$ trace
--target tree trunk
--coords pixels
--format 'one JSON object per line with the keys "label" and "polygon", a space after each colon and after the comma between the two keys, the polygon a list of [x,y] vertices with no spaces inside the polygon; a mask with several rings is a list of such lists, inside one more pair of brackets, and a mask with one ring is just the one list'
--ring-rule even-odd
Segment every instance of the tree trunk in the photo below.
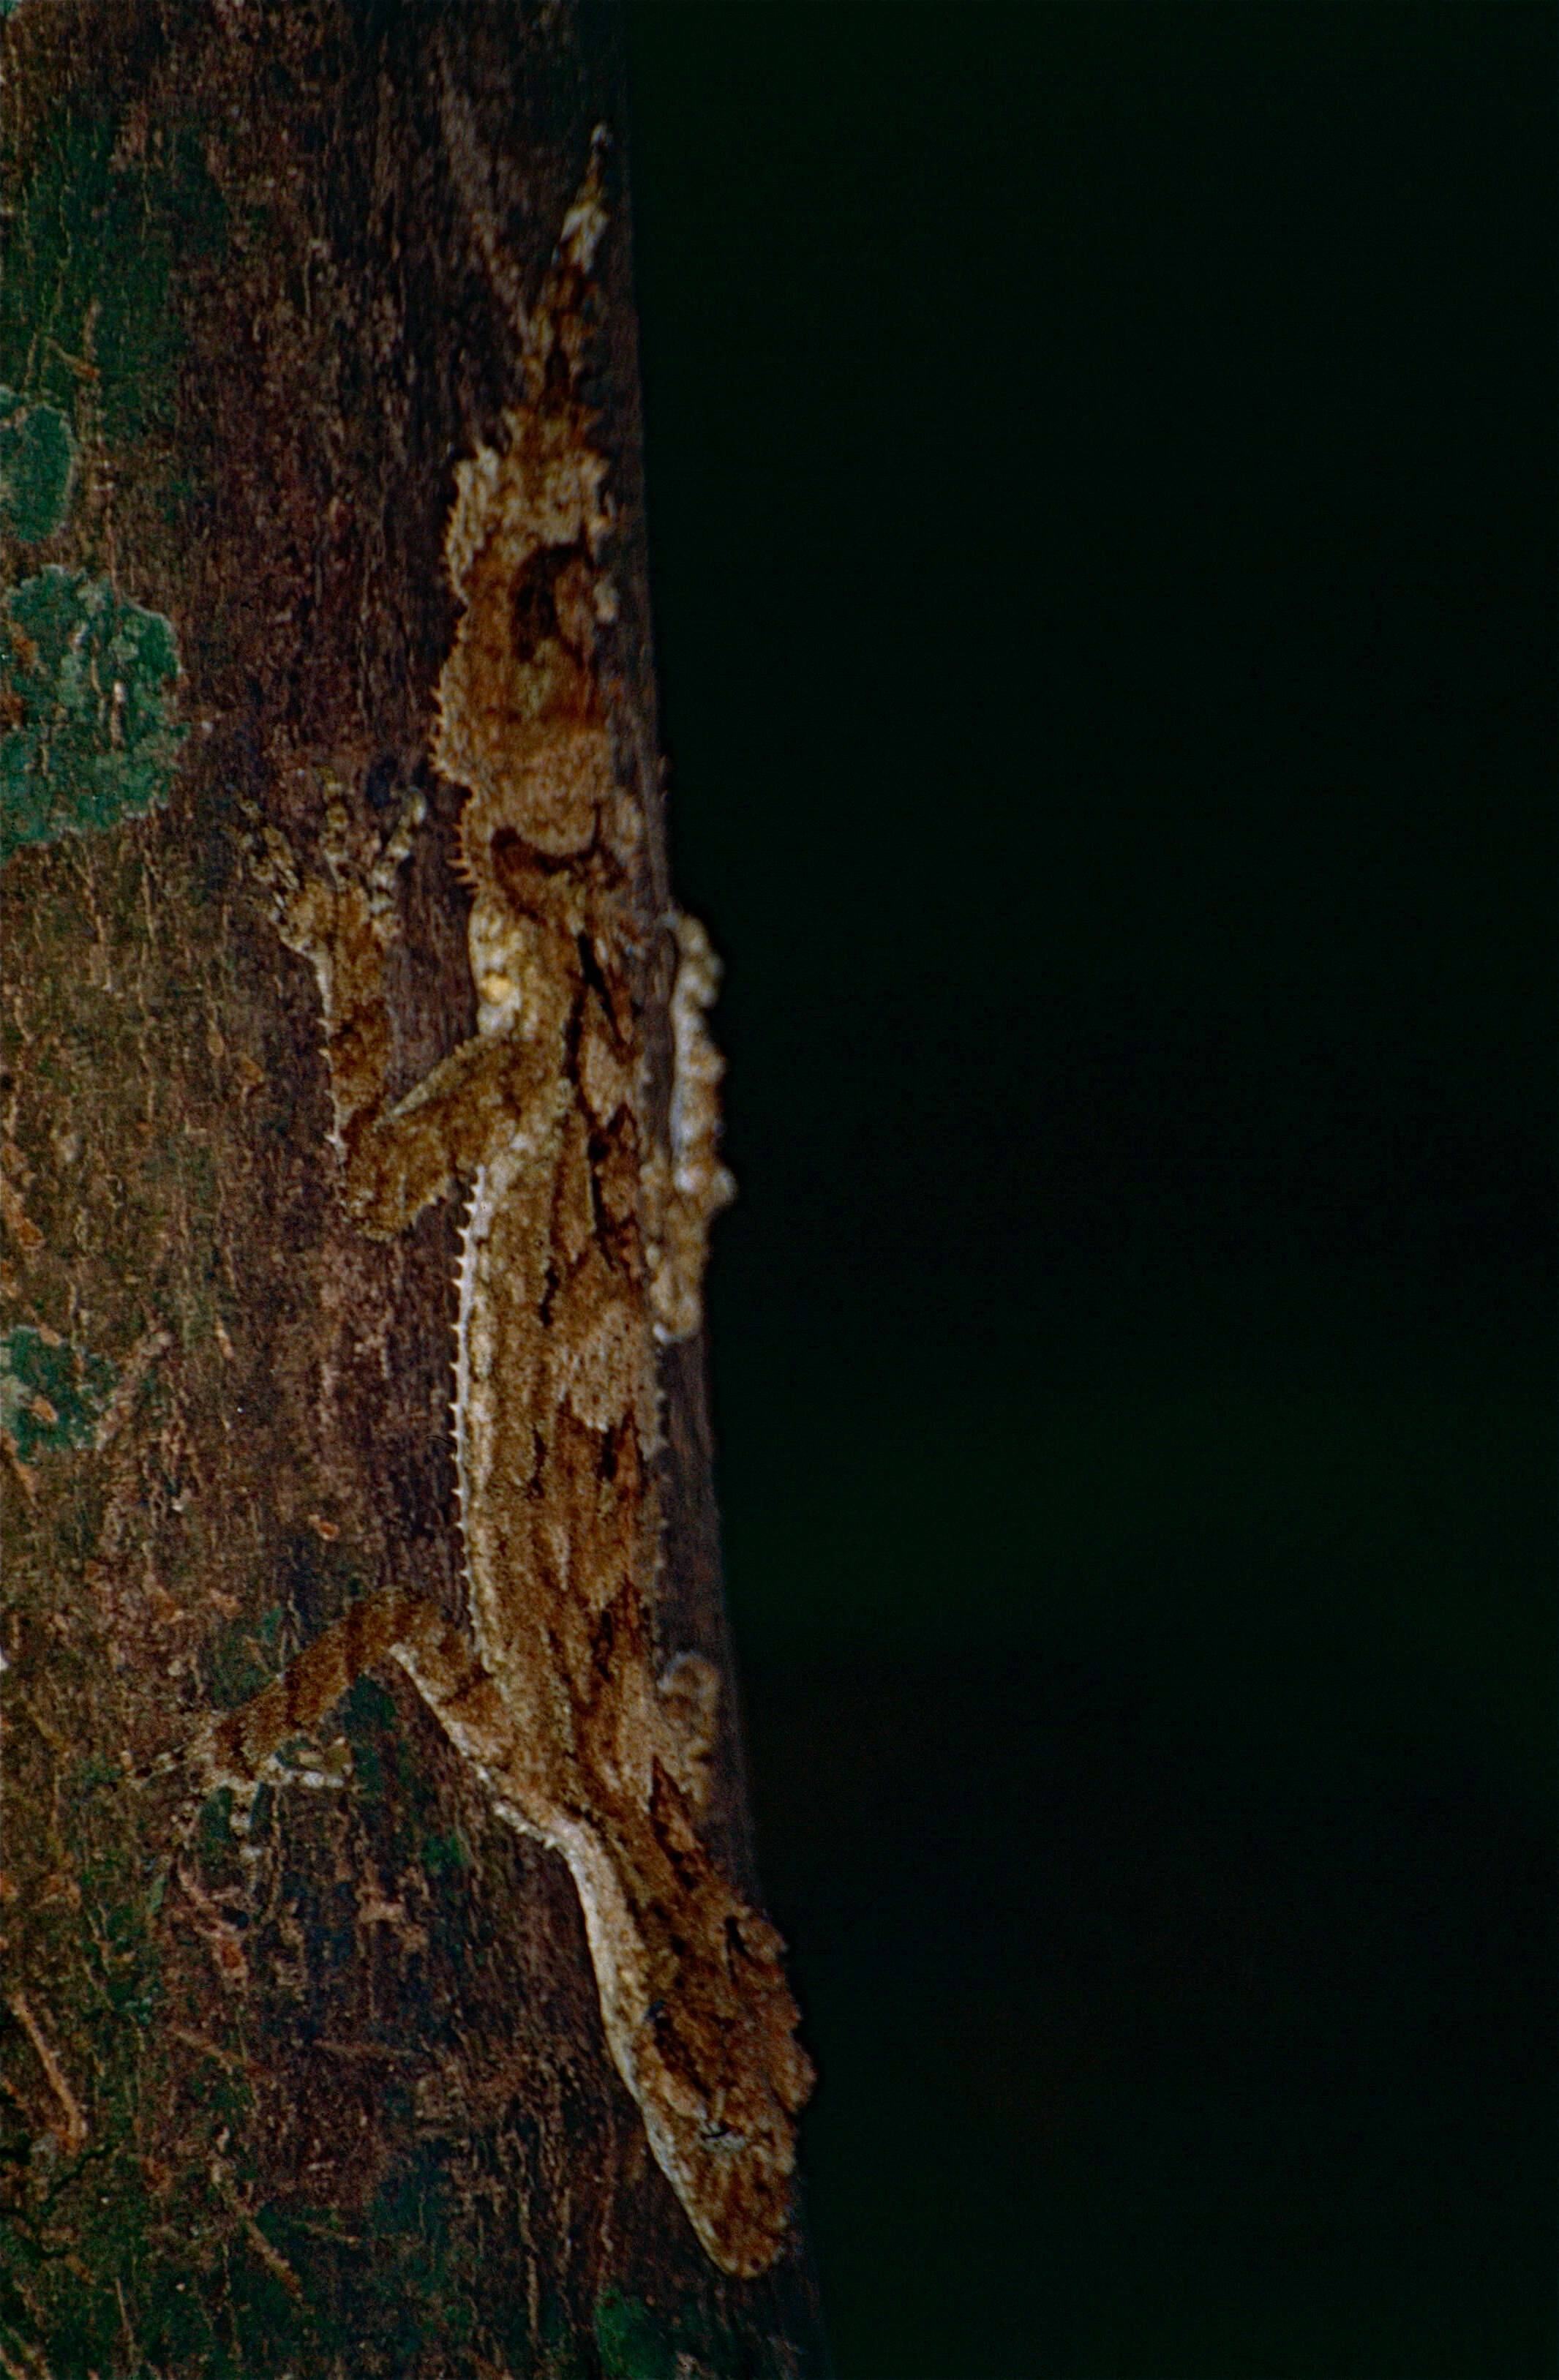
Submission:
{"label": "tree trunk", "polygon": [[[438,1609],[445,1636],[471,1630],[449,1404],[463,1206],[435,1196],[396,1233],[363,1229],[342,1197],[359,1145],[348,1087],[369,1025],[391,1101],[489,1029],[473,990],[459,825],[473,780],[452,769],[448,666],[464,614],[445,553],[460,466],[498,468],[522,396],[585,423],[614,509],[592,676],[636,843],[619,874],[644,1133],[673,1148],[672,941],[650,659],[618,16],[559,0],[471,0],[462,8],[357,0],[14,0],[5,30],[5,279],[0,301],[5,881],[6,2082],[9,2257],[1,2363],[6,2374],[803,2374],[827,2365],[800,2213],[745,2250],[707,2222],[603,2022],[602,1966],[570,1866],[504,1803],[400,1640],[310,1690],[298,1656],[349,1636],[354,1611]],[[707,1797],[656,1782],[701,1818],[688,1858],[754,1941],[755,1891],[719,1572],[700,1338],[664,1327],[649,1496],[662,1558],[639,1568],[655,1663],[690,1656],[721,1682]],[[296,906],[356,871],[383,966],[355,1009],[344,945],[308,944]],[[595,153],[605,220],[586,290],[563,229]],[[277,1677],[298,1742],[252,1718]],[[570,379],[537,345],[553,302]],[[211,1724],[225,1711],[235,1759],[217,1778]]]}

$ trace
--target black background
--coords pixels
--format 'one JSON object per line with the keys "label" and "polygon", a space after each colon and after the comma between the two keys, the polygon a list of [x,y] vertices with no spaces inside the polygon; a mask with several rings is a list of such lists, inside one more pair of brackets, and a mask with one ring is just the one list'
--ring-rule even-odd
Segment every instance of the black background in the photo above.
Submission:
{"label": "black background", "polygon": [[660,6],[631,8],[632,152],[656,619],[679,887],[727,955],[728,1146],[743,1196],[719,1231],[710,1301],[719,1477],[764,1863],[823,2075],[804,2143],[830,2325],[844,2380],[1009,2374],[1518,2375],[1555,2370],[1553,1726],[1555,17],[1551,7]]}

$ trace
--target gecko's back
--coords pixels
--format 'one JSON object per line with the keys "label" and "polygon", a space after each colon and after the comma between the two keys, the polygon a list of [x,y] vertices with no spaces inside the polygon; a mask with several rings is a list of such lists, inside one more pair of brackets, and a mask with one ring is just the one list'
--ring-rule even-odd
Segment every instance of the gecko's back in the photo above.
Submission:
{"label": "gecko's back", "polygon": [[468,938],[478,1007],[477,1036],[395,1109],[344,1126],[351,1198],[369,1229],[396,1229],[458,1174],[470,1185],[460,1272],[455,1425],[470,1616],[479,1670],[425,1626],[401,1658],[512,1820],[563,1854],[580,1891],[610,2051],[642,2110],[653,2147],[710,2254],[731,2272],[753,2273],[772,2261],[788,2220],[796,2113],[811,2084],[775,1933],[720,1876],[697,1836],[717,1677],[695,1655],[662,1663],[653,1619],[660,1560],[659,1347],[698,1329],[709,1219],[731,1194],[718,1155],[719,1062],[703,1022],[717,974],[702,929],[682,917],[650,922],[678,941],[671,1021],[675,1067],[667,1123],[651,1120],[644,1025],[633,987],[642,978],[644,820],[633,790],[618,782],[596,650],[616,603],[599,558],[611,518],[577,384],[584,292],[599,230],[598,150],[527,329],[527,403],[505,414],[500,443],[460,464],[446,552],[463,613],[441,683],[436,761],[467,795],[460,823],[462,868],[474,894]]}

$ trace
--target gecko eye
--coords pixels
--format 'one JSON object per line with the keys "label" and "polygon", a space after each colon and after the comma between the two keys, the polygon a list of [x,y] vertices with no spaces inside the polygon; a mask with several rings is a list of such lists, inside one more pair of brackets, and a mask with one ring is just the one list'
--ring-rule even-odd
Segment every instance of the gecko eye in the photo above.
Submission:
{"label": "gecko eye", "polygon": [[515,987],[508,975],[494,971],[487,974],[482,978],[480,989],[483,1000],[494,1005],[502,1004],[513,996]]}

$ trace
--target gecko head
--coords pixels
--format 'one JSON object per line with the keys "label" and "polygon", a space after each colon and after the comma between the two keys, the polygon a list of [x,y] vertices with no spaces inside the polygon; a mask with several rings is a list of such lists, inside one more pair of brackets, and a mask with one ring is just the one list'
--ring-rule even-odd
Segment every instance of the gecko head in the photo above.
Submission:
{"label": "gecko head", "polygon": [[769,2267],[783,2246],[792,2218],[797,2113],[811,2091],[814,2070],[792,2036],[798,2012],[783,1975],[780,1937],[750,1910],[732,1911],[727,1921],[731,1938],[717,1973],[706,1966],[696,1979],[684,1955],[679,1986],[653,2006],[639,2033],[630,2084],[642,2109],[651,2146],[708,2255],[724,2272],[749,2278]]}

